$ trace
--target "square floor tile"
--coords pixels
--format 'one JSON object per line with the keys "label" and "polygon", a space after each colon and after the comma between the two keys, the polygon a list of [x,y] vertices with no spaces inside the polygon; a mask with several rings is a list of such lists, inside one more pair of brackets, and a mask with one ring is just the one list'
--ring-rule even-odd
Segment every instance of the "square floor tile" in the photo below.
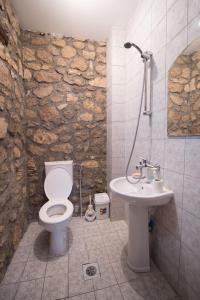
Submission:
{"label": "square floor tile", "polygon": [[68,236],[69,240],[83,239],[84,235],[84,227],[75,227],[73,228],[74,227],[70,228],[68,232]]}
{"label": "square floor tile", "polygon": [[32,247],[28,258],[28,261],[38,261],[36,260],[40,261],[47,262],[49,255],[49,250],[47,249],[42,248],[42,246],[39,250],[38,248],[37,250]]}
{"label": "square floor tile", "polygon": [[28,234],[33,234],[31,233],[37,234],[41,232],[42,231],[44,231],[44,227],[42,226],[37,222],[33,222],[31,223],[30,223],[26,232]]}
{"label": "square floor tile", "polygon": [[29,246],[33,244],[35,239],[36,234],[34,233],[29,234],[25,233],[25,235],[24,235],[22,240],[20,241],[19,246],[20,247],[25,246]]}
{"label": "square floor tile", "polygon": [[47,263],[46,262],[38,261],[28,261],[25,268],[20,280],[23,281],[25,281],[40,278],[45,276],[45,272]]}
{"label": "square floor tile", "polygon": [[152,299],[151,299],[149,293],[148,295],[148,291],[145,290],[145,286],[141,285],[143,284],[138,284],[138,282],[134,281],[130,282],[128,282],[121,284],[120,285],[120,289],[124,300],[154,300]]}
{"label": "square floor tile", "polygon": [[95,297],[95,296],[94,292],[90,292],[92,293],[88,293],[72,297],[69,298],[69,300],[96,300]]}
{"label": "square floor tile", "polygon": [[128,231],[126,230],[119,230],[118,233],[120,240],[124,242],[124,243],[128,243]]}
{"label": "square floor tile", "polygon": [[108,225],[113,223],[114,222],[110,221],[110,218],[106,218],[108,219],[96,219],[96,221],[98,225],[101,224]]}
{"label": "square floor tile", "polygon": [[83,218],[77,217],[73,217],[70,222],[68,226],[70,228],[79,227],[83,226]]}
{"label": "square floor tile", "polygon": [[93,285],[92,279],[90,280],[84,280],[82,272],[75,272],[73,273],[69,273],[69,296],[73,296],[86,293],[88,292],[92,292],[94,290]]}
{"label": "square floor tile", "polygon": [[18,247],[15,252],[11,262],[12,263],[28,262],[27,261],[32,247],[30,246],[20,246],[22,247]]}
{"label": "square floor tile", "polygon": [[50,233],[44,230],[42,230],[36,235],[35,240],[32,246],[31,252],[28,260],[36,258],[37,259],[41,259],[41,260],[46,257],[48,257],[49,253],[49,245]]}
{"label": "square floor tile", "polygon": [[94,285],[94,289],[96,290],[106,288],[110,286],[118,284],[115,278],[114,273],[111,266],[110,265],[104,266],[103,270],[103,272],[100,264],[100,266],[100,276],[96,278],[93,279]]}
{"label": "square floor tile", "polygon": [[29,255],[28,260],[37,260],[46,261],[49,255],[49,235],[46,235],[46,234],[43,230],[38,237],[37,237],[35,241],[31,246],[31,250]]}
{"label": "square floor tile", "polygon": [[104,264],[109,264],[109,259],[108,254],[105,248],[104,246],[104,248],[100,248],[88,249],[88,256],[89,262],[95,261],[99,263],[99,264],[103,263]]}
{"label": "square floor tile", "polygon": [[24,270],[26,263],[22,262],[23,263],[11,263],[9,266],[5,275],[2,283],[4,284],[11,283],[15,283],[20,281],[20,278]]}
{"label": "square floor tile", "polygon": [[74,240],[70,240],[69,243],[69,254],[70,252],[72,253],[78,249],[78,250],[84,252],[82,251],[87,251],[87,247],[85,239],[84,240],[76,239]]}
{"label": "square floor tile", "polygon": [[119,261],[117,262],[113,262],[112,265],[114,273],[118,283],[122,283],[125,282],[130,281],[137,278],[138,274],[138,273],[133,272],[128,266],[126,262],[127,261]]}
{"label": "square floor tile", "polygon": [[[32,226],[31,228],[31,223],[28,227],[28,228],[19,244],[19,246],[28,246],[34,243],[37,236],[39,232],[38,233],[38,228],[36,226]],[[37,230],[34,229],[37,228]]]}
{"label": "square floor tile", "polygon": [[121,293],[121,292],[118,286],[112,286],[110,287],[96,291],[95,290],[96,300],[123,300]]}
{"label": "square floor tile", "polygon": [[8,284],[6,285],[0,285],[0,300],[13,300],[16,294],[18,286],[18,284]]}
{"label": "square floor tile", "polygon": [[96,236],[88,237],[86,240],[87,249],[89,249],[102,248],[102,244],[103,246],[104,244],[102,237],[100,235]]}
{"label": "square floor tile", "polygon": [[123,220],[118,220],[120,221],[113,221],[112,223],[113,229],[114,227],[117,231],[118,230],[128,229],[128,227],[127,223]]}
{"label": "square floor tile", "polygon": [[106,233],[111,233],[116,231],[116,230],[112,224],[112,222],[108,221],[110,222],[104,222],[104,220],[99,220],[97,224],[98,224],[99,230],[101,232],[99,233],[103,235],[106,231]]}
{"label": "square floor tile", "polygon": [[83,222],[82,220],[82,226],[87,227],[94,227],[92,226],[97,225],[97,221],[95,218],[95,220],[91,222],[85,220],[87,219],[83,218],[82,217]]}
{"label": "square floor tile", "polygon": [[89,263],[89,261],[87,260],[82,261],[81,259],[77,259],[77,261],[73,263],[70,261],[69,264],[69,272],[72,273],[76,272],[77,273],[82,272],[82,265],[85,264]]}
{"label": "square floor tile", "polygon": [[108,254],[109,261],[112,262],[116,262],[124,260],[126,261],[127,259],[127,253],[126,255],[125,249],[122,245],[118,246],[120,245],[114,245],[116,246],[112,246],[106,247],[106,250]]}
{"label": "square floor tile", "polygon": [[89,263],[88,255],[87,250],[83,251],[74,250],[69,252],[69,272],[72,273],[77,272],[81,272],[83,263],[84,264]]}
{"label": "square floor tile", "polygon": [[84,231],[83,235],[84,233],[84,238],[87,239],[89,237],[96,236],[100,235],[100,231],[98,226],[97,225],[97,224],[92,225],[94,226],[86,226],[84,227]]}
{"label": "square floor tile", "polygon": [[64,256],[56,257],[49,259],[49,261],[47,263],[46,272],[45,276],[54,276],[55,274],[59,275],[60,274],[67,274],[68,272],[68,256],[66,255]]}
{"label": "square floor tile", "polygon": [[111,232],[107,233],[105,232],[103,236],[101,237],[103,237],[103,241],[105,246],[120,245],[121,243],[121,242],[118,232]]}
{"label": "square floor tile", "polygon": [[42,295],[42,300],[56,300],[56,299],[68,297],[68,275],[64,274],[59,274],[58,276],[55,272],[56,275],[55,276],[47,277],[45,278],[44,287]]}
{"label": "square floor tile", "polygon": [[151,298],[157,300],[167,300],[172,298],[176,296],[175,292],[172,289],[166,281],[160,272],[154,267],[153,266],[151,272],[144,275],[143,277],[143,281],[146,287],[150,292]]}
{"label": "square floor tile", "polygon": [[15,299],[16,300],[23,300],[28,299],[41,300],[41,296],[43,287],[44,280],[42,277],[41,279],[31,280],[32,281],[21,282],[18,289]]}
{"label": "square floor tile", "polygon": [[84,261],[84,259],[88,259],[88,250],[85,248],[84,250],[80,249],[78,248],[80,247],[78,247],[74,249],[70,249],[68,254],[69,260],[73,260],[72,261],[77,259],[78,258],[82,258]]}

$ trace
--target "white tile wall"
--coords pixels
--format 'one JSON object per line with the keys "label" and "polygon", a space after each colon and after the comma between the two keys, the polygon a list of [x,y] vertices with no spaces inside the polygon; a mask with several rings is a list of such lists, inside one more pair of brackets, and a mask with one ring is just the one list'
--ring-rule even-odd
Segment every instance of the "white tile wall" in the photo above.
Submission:
{"label": "white tile wall", "polygon": [[198,0],[192,0],[188,1],[188,21],[190,22],[192,19],[200,14],[200,1]]}
{"label": "white tile wall", "polygon": [[187,211],[200,218],[200,191],[199,178],[194,179],[194,177],[186,176],[184,178],[184,183],[183,202],[183,207],[185,211]]}
{"label": "white tile wall", "polygon": [[172,65],[176,58],[183,50],[187,45],[187,32],[188,34],[187,28],[184,28],[171,42],[167,44],[166,51],[166,68],[168,71],[171,65]]}
{"label": "white tile wall", "polygon": [[166,41],[166,29],[167,31],[166,22],[166,15],[160,22],[153,30],[151,36],[151,51],[154,53],[158,52],[164,45],[165,47]]}
{"label": "white tile wall", "polygon": [[171,170],[177,172],[181,174],[184,172],[184,156],[185,150],[184,152],[185,146],[185,139],[183,138],[178,139],[172,138],[168,138],[170,139],[166,139],[165,144],[165,163],[164,167],[169,170]]}
{"label": "white tile wall", "polygon": [[[107,127],[108,131],[107,138],[107,166],[108,186],[109,190],[109,181],[114,178],[124,175],[125,162],[124,164],[125,154],[125,108],[124,104],[126,96],[125,85],[125,50],[123,46],[125,39],[125,31],[118,27],[114,27],[112,30],[109,41],[109,47],[108,52],[109,52],[107,64],[108,66],[108,79],[109,93],[111,96],[111,102],[108,98],[107,105],[107,112],[108,118]],[[110,194],[111,204],[111,220],[123,219],[125,215],[124,203],[117,201],[114,196]]]}
{"label": "white tile wall", "polygon": [[187,0],[178,0],[174,2],[174,3],[168,11],[167,16],[167,42],[171,41],[187,24]]}
{"label": "white tile wall", "polygon": [[112,83],[113,85],[118,84],[124,84],[125,78],[125,74],[124,67],[120,65],[119,66],[115,65],[113,65],[112,68],[112,76],[111,74],[112,79]]}
{"label": "white tile wall", "polygon": [[165,94],[166,86],[166,82],[165,78],[161,79],[161,80],[154,83],[153,84],[153,103],[152,108],[154,113],[155,112],[160,111],[165,109],[166,105],[166,92]]}
{"label": "white tile wall", "polygon": [[154,28],[162,19],[163,21],[163,19],[166,14],[166,1],[160,0],[154,0],[152,3],[152,13],[151,11],[152,17],[152,28]]}
{"label": "white tile wall", "polygon": [[[200,192],[199,188],[200,176],[200,138],[167,138],[167,88],[168,70],[176,58],[191,41],[200,36],[200,0],[141,0],[128,23],[125,32],[124,28],[116,27],[112,30],[110,41],[111,54],[112,58],[109,65],[111,72],[110,87],[112,91],[111,101],[112,105],[110,112],[113,125],[108,137],[111,145],[108,155],[111,159],[111,176],[122,176],[125,171],[125,165],[130,152],[137,119],[142,80],[143,65],[136,50],[132,49],[122,51],[124,41],[133,41],[145,50],[152,50],[154,55],[153,70],[153,109],[152,124],[151,128],[143,115],[141,118],[138,138],[130,168],[131,173],[140,155],[151,157],[152,161],[159,162],[164,179],[169,188],[173,188],[175,195],[174,200],[168,205],[157,210],[155,215],[156,221],[156,228],[154,232],[153,247],[153,257],[162,272],[184,300],[195,300],[200,299],[200,257],[199,253],[200,243]],[[124,210],[119,210],[116,204],[113,208],[114,217],[124,216]],[[123,144],[125,151],[120,151]],[[116,144],[119,149],[115,150]]]}
{"label": "white tile wall", "polygon": [[199,37],[199,17],[198,15],[195,19],[188,24],[188,43],[192,42],[195,39]]}

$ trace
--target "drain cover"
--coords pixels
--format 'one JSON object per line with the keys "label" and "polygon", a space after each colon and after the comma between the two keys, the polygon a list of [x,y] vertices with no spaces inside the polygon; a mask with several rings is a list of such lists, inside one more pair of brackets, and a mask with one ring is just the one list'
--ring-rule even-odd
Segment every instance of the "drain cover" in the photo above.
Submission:
{"label": "drain cover", "polygon": [[98,269],[94,266],[90,266],[86,268],[86,274],[89,276],[94,276],[96,274],[97,270]]}
{"label": "drain cover", "polygon": [[85,280],[91,279],[95,277],[99,277],[100,275],[98,264],[99,263],[87,263],[89,264],[84,264],[82,265],[83,269],[83,275]]}

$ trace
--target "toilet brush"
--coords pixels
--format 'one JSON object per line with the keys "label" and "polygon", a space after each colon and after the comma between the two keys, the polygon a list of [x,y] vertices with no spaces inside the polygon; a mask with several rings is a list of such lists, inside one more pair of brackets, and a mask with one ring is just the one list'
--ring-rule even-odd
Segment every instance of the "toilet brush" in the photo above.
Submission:
{"label": "toilet brush", "polygon": [[96,214],[93,208],[93,206],[91,202],[91,194],[89,197],[89,201],[90,201],[88,206],[88,210],[87,208],[85,215],[85,219],[90,222],[94,221],[96,217]]}

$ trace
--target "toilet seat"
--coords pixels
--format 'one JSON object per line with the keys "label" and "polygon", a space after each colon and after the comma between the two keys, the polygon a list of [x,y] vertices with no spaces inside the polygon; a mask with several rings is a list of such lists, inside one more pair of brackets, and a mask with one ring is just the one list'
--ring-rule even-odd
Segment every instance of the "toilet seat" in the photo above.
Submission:
{"label": "toilet seat", "polygon": [[50,171],[47,175],[45,179],[44,186],[45,193],[47,197],[50,201],[55,201],[60,203],[60,201],[67,200],[72,190],[73,183],[72,182],[72,176],[63,168],[61,166]]}
{"label": "toilet seat", "polygon": [[39,212],[39,217],[42,222],[49,224],[53,224],[62,222],[71,217],[73,213],[73,204],[68,200],[63,200],[63,201],[56,202],[58,201],[49,201],[42,206]]}

